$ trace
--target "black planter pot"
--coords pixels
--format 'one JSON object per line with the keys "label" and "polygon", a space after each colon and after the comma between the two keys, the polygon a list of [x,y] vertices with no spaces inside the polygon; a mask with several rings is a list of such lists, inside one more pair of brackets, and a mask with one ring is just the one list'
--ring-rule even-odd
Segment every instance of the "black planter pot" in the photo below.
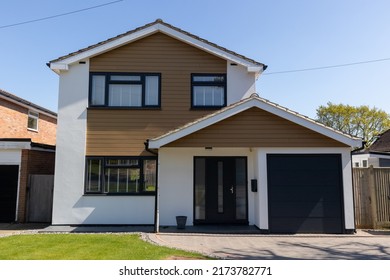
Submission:
{"label": "black planter pot", "polygon": [[178,229],[185,229],[186,222],[187,220],[187,216],[176,216],[177,228]]}

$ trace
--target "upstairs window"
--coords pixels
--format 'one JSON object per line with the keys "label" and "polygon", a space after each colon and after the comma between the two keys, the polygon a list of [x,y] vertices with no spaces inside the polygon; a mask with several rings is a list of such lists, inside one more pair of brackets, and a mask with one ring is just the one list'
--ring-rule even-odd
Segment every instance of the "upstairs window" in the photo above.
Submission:
{"label": "upstairs window", "polygon": [[160,74],[139,74],[117,73],[92,73],[90,83],[90,94],[89,105],[93,107],[126,107],[130,108],[155,107],[160,107]]}
{"label": "upstairs window", "polygon": [[192,74],[191,78],[192,90],[192,108],[218,108],[226,106],[226,74]]}
{"label": "upstairs window", "polygon": [[38,131],[38,127],[39,113],[37,112],[32,111],[28,111],[28,118],[27,127],[29,130]]}

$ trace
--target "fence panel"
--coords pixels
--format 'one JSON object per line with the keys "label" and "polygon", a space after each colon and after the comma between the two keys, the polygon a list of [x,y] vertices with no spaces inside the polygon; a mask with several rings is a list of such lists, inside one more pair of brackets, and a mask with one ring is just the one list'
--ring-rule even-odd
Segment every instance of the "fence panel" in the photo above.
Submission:
{"label": "fence panel", "polygon": [[29,178],[30,186],[29,190],[28,199],[28,222],[51,222],[52,214],[53,193],[54,181],[54,175],[30,175]]}
{"label": "fence panel", "polygon": [[355,215],[356,228],[375,228],[379,226],[386,226],[390,225],[390,168],[375,168],[371,167],[369,168],[353,168],[353,183],[354,193]]}
{"label": "fence panel", "polygon": [[353,179],[355,210],[355,220],[357,228],[372,228],[373,226],[370,195],[370,191],[368,186],[369,184],[369,169],[365,168],[353,168]]}
{"label": "fence panel", "polygon": [[390,222],[390,168],[374,168],[375,180],[375,189],[376,193],[377,211],[377,224],[385,224]]}

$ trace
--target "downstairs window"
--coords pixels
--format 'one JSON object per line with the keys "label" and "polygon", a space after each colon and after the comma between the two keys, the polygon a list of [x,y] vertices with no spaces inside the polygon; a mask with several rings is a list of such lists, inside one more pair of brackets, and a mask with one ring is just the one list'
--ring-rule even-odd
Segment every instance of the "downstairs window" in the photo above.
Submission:
{"label": "downstairs window", "polygon": [[157,159],[150,157],[86,157],[86,169],[85,194],[137,194],[144,195],[155,194],[157,178]]}

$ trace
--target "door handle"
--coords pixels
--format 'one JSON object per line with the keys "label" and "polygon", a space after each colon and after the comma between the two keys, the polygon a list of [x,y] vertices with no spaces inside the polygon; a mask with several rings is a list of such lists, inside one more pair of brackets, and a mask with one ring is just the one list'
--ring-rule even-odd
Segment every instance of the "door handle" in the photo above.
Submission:
{"label": "door handle", "polygon": [[231,193],[234,194],[234,187],[233,185],[230,189]]}

